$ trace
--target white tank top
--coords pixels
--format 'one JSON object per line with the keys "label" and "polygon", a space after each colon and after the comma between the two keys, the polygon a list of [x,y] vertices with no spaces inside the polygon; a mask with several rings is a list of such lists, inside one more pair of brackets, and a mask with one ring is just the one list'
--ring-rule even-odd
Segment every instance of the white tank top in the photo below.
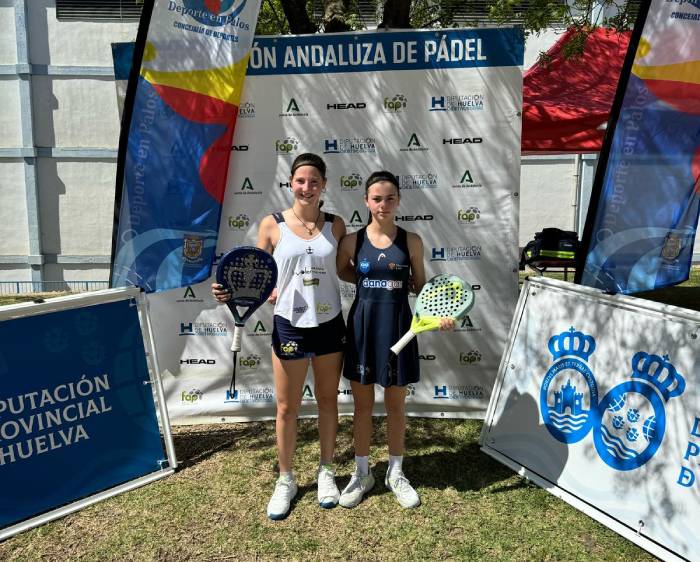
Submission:
{"label": "white tank top", "polygon": [[273,216],[277,222],[280,234],[278,243],[274,250],[273,255],[278,268],[277,297],[274,313],[288,320],[293,326],[302,328],[315,327],[336,317],[341,311],[338,276],[336,267],[337,241],[332,233],[333,215],[326,213],[324,226],[319,234],[310,240],[301,239],[287,226],[281,213],[275,213]]}

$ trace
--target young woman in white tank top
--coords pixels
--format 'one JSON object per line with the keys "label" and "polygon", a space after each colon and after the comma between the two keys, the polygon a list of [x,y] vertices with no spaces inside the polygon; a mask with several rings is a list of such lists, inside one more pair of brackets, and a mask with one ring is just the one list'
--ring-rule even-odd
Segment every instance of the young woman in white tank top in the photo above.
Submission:
{"label": "young woman in white tank top", "polygon": [[[326,184],[326,166],[319,156],[309,153],[298,156],[292,164],[290,180],[294,197],[293,205],[285,211],[264,217],[259,227],[257,247],[272,253],[278,266],[278,283],[270,299],[275,305],[275,322],[272,359],[277,407],[276,430],[280,475],[267,508],[270,519],[285,519],[298,487],[291,468],[297,437],[297,420],[309,360],[313,368],[315,397],[318,407],[318,422],[321,456],[317,475],[319,504],[324,508],[336,507],[340,496],[332,466],[338,421],[337,392],[342,364],[345,327],[342,317],[336,263],[338,242],[345,234],[344,220],[322,212],[320,198]],[[212,284],[212,293],[219,302],[226,302],[229,297],[220,285]]]}

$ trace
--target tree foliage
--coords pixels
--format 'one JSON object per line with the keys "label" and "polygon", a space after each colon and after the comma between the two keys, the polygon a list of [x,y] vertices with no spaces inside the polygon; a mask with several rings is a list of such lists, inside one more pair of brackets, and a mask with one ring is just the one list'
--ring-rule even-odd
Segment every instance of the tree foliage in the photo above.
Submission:
{"label": "tree foliage", "polygon": [[[550,28],[571,29],[575,32],[563,50],[564,57],[575,57],[583,53],[589,34],[602,25],[622,32],[631,28],[637,15],[640,0],[388,0],[363,1],[357,0],[262,0],[256,33],[263,35],[276,34],[304,34],[322,32],[339,32],[361,30],[370,27],[393,29],[422,29],[516,24],[522,26],[526,34],[538,34]],[[542,53],[541,60],[546,61]]]}

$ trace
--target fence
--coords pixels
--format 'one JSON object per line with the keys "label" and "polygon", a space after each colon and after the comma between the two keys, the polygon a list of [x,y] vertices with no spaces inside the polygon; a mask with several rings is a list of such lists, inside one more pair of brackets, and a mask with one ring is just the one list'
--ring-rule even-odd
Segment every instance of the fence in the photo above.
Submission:
{"label": "fence", "polygon": [[30,281],[0,281],[0,295],[6,295],[51,292],[86,292],[95,290],[108,288],[109,284],[108,281],[42,281],[38,282]]}

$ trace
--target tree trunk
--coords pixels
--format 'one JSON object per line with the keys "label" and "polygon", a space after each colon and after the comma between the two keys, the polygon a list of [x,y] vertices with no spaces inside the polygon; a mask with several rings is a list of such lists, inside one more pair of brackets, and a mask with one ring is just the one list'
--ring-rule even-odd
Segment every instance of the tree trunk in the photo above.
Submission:
{"label": "tree trunk", "polygon": [[281,0],[282,7],[288,22],[291,34],[308,34],[317,32],[317,28],[310,19],[306,10],[306,0]]}
{"label": "tree trunk", "polygon": [[386,0],[384,6],[382,22],[377,26],[380,28],[389,28],[394,29],[411,28],[410,19],[410,8],[411,4],[410,0]]}

